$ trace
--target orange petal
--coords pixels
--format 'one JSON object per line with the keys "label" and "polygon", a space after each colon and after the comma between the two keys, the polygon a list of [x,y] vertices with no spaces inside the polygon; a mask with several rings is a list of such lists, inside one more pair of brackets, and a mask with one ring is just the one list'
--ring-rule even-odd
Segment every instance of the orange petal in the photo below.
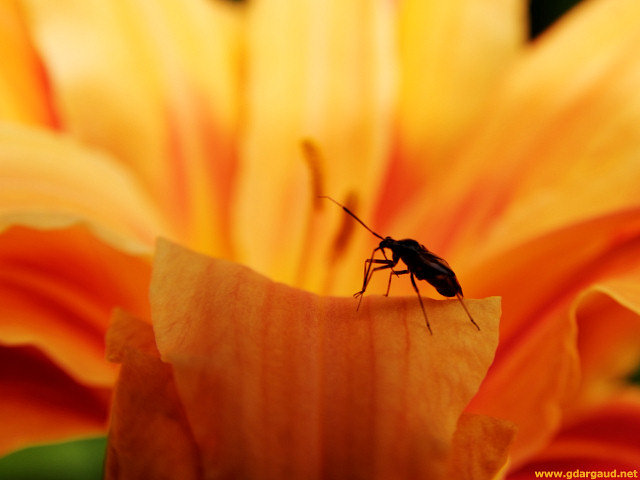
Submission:
{"label": "orange petal", "polygon": [[0,304],[2,331],[1,341],[6,345],[32,345],[44,352],[73,377],[82,382],[105,386],[114,382],[114,368],[104,361],[104,336],[112,309],[117,305],[142,315],[149,313],[145,293],[149,280],[150,266],[147,259],[126,255],[96,240],[85,228],[78,226],[63,230],[41,231],[16,226],[0,236],[0,260],[3,266],[0,276]]}
{"label": "orange petal", "polygon": [[[104,434],[106,427],[111,390],[79,382],[35,348],[28,346],[11,346],[0,345],[0,389],[3,393],[0,397],[0,456],[13,450],[37,443],[58,441],[74,437]],[[1,318],[5,318],[4,311]]]}
{"label": "orange petal", "polygon": [[546,471],[560,472],[591,471],[608,473],[615,469],[618,476],[629,471],[627,478],[638,478],[638,460],[640,456],[640,443],[637,438],[640,427],[640,392],[636,389],[617,397],[594,411],[579,422],[567,427],[560,432],[550,445],[542,451],[524,467],[508,475],[509,480],[522,480],[534,478],[535,472]]}
{"label": "orange petal", "polygon": [[[589,323],[601,322],[603,328],[617,329],[612,323],[617,317],[585,317],[585,345],[579,348],[580,334],[572,317],[572,304],[580,293],[607,279],[633,275],[637,268],[635,260],[640,253],[640,213],[636,208],[624,211],[560,229],[497,255],[485,264],[461,276],[474,296],[494,292],[503,295],[503,319],[501,323],[501,343],[487,378],[471,406],[471,411],[493,415],[501,415],[519,425],[519,433],[513,448],[513,464],[517,465],[544,445],[560,426],[561,416],[573,405],[579,384],[580,354],[594,361],[587,349],[593,326]],[[625,317],[623,330],[631,329],[630,318]],[[611,355],[616,345],[610,344]]]}
{"label": "orange petal", "polygon": [[[499,299],[468,301],[468,307],[482,330],[478,333],[457,301],[425,301],[434,333],[429,336],[416,298],[366,298],[357,313],[353,299],[320,297],[273,282],[240,265],[201,256],[163,240],[158,244],[151,289],[152,319],[161,360],[170,364],[176,389],[197,446],[203,475],[261,478],[445,478],[452,441],[461,411],[476,391],[492,359],[497,342]],[[122,472],[129,465],[136,470],[157,450],[154,434],[132,447],[125,461],[114,459]],[[119,396],[135,397],[140,384],[138,375],[131,380],[121,379]],[[118,430],[150,405],[144,402],[127,411],[120,409]],[[170,428],[157,440],[161,444],[170,441]],[[111,451],[122,451],[117,444]]]}
{"label": "orange petal", "polygon": [[469,406],[468,411],[472,413],[480,413],[509,420],[518,425],[519,431],[513,445],[511,458],[514,465],[518,465],[545,445],[560,425],[562,411],[568,401],[576,393],[579,377],[578,360],[575,348],[575,328],[569,318],[552,321],[543,317],[534,330],[530,329],[515,338],[510,338],[508,343],[501,349],[480,390]]}
{"label": "orange petal", "polygon": [[238,112],[239,36],[236,14],[226,2],[208,2],[199,0],[171,1],[138,1],[62,0],[54,6],[46,2],[24,2],[30,30],[50,77],[62,128],[91,146],[101,148],[130,167],[181,232],[181,238],[205,250],[226,251],[229,239],[219,232],[229,231],[225,214],[228,205],[235,158],[233,147]]}
{"label": "orange petal", "polygon": [[111,424],[105,468],[105,479],[137,478],[166,478],[186,480],[202,478],[197,449],[175,387],[171,366],[161,362],[155,344],[151,325],[121,311],[116,311],[107,338],[107,355],[110,360],[123,363],[120,374],[111,412]]}
{"label": "orange petal", "polygon": [[62,230],[40,231],[22,227],[13,227],[0,235],[0,328],[0,341],[3,351],[3,365],[11,365],[2,376],[0,388],[3,392],[0,401],[6,408],[0,408],[0,450],[35,442],[57,440],[64,437],[99,433],[104,432],[110,391],[118,370],[104,360],[104,336],[113,306],[119,305],[141,315],[148,315],[148,306],[145,300],[151,268],[147,259],[127,255],[99,241],[83,227],[77,226]]}
{"label": "orange petal", "polygon": [[0,118],[4,120],[16,121],[21,123],[46,125],[53,126],[54,120],[49,98],[47,80],[37,53],[29,34],[21,9],[16,0],[6,0],[0,3],[0,43],[2,47],[2,62],[0,62]]}
{"label": "orange petal", "polygon": [[[577,318],[579,327],[578,344],[580,355],[582,379],[582,389],[579,400],[583,407],[599,403],[610,397],[617,391],[625,387],[627,377],[637,369],[640,359],[640,286],[637,281],[638,275],[637,266],[633,265],[636,269],[632,276],[607,280],[595,285],[581,294],[576,301],[574,310]],[[578,405],[572,405],[572,410],[576,409]],[[579,412],[570,412],[574,415]]]}
{"label": "orange petal", "polygon": [[459,480],[470,480],[484,478],[496,478],[496,472],[505,466],[509,449],[518,428],[512,423],[494,418],[481,415],[464,414],[459,418],[453,444],[453,448],[449,463],[449,473],[447,478]]}
{"label": "orange petal", "polygon": [[555,309],[559,301],[569,302],[580,292],[594,284],[613,277],[627,276],[638,269],[634,260],[640,252],[640,206],[637,206],[563,227],[531,239],[516,246],[496,252],[462,273],[468,293],[475,295],[499,294],[504,296],[504,311],[509,320],[501,325],[501,340],[515,334],[525,326],[535,324],[533,315],[543,310]]}

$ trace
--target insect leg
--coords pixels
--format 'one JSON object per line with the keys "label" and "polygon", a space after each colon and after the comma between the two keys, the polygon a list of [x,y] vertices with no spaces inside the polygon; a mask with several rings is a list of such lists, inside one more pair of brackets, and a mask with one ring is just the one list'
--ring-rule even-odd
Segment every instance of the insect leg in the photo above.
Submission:
{"label": "insect leg", "polygon": [[364,261],[364,268],[363,285],[361,291],[353,295],[356,296],[361,296],[365,291],[373,273],[377,269],[372,269],[372,263],[387,265],[394,263],[387,259],[386,255],[384,260],[374,258],[377,251],[382,250],[383,256],[385,251],[380,248],[382,247],[378,247],[374,249],[370,258]]}
{"label": "insect leg", "polygon": [[[373,250],[370,258],[365,260],[364,263],[363,288],[360,292],[361,295],[365,291],[370,277],[371,263],[378,263],[378,260],[374,261],[374,258],[377,251],[381,249],[378,247]],[[384,256],[384,249],[383,254]],[[356,296],[357,294],[353,295]]]}
{"label": "insect leg", "polygon": [[389,275],[389,278],[387,288],[385,295],[386,296],[388,296],[390,291],[390,287],[392,276],[395,275],[399,277],[401,275],[411,273],[409,272],[411,271],[407,270],[396,271],[392,269]]}
{"label": "insect leg", "polygon": [[[354,297],[358,297],[360,298],[357,309],[359,309],[362,297],[365,292],[369,282],[375,271],[386,269],[391,269],[396,265],[391,261],[379,259],[368,259],[364,261],[369,264],[368,275],[365,279],[362,290],[354,294]],[[371,263],[382,264],[382,266],[376,267],[371,269],[370,267]]]}
{"label": "insect leg", "polygon": [[479,332],[480,328],[479,327],[472,317],[469,311],[464,302],[461,293],[456,293],[457,297],[468,316],[470,320],[477,329]]}
{"label": "insect leg", "polygon": [[[365,260],[364,267],[364,272],[363,285],[361,291],[355,293],[353,297],[358,297],[360,298],[357,309],[359,309],[362,299],[363,294],[364,294],[369,283],[372,277],[374,272],[379,270],[391,268],[392,269],[398,263],[390,260],[385,255],[385,259],[376,259],[374,258],[377,251],[382,249],[378,247],[372,251],[371,258]],[[382,264],[378,267],[372,268],[372,264]],[[383,254],[384,256],[384,250],[382,250]]]}
{"label": "insect leg", "polygon": [[426,311],[424,307],[422,299],[418,288],[415,281],[413,272],[410,275],[411,282],[416,293],[418,297],[421,308],[426,322],[426,325],[431,335],[433,334],[429,323]]}

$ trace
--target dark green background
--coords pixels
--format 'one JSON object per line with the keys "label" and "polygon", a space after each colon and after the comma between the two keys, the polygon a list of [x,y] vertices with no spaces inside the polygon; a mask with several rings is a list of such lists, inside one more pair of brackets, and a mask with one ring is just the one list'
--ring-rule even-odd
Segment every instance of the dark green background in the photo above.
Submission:
{"label": "dark green background", "polygon": [[579,0],[531,0],[529,9],[530,17],[530,29],[531,37],[537,36],[563,14],[575,5],[579,3]]}

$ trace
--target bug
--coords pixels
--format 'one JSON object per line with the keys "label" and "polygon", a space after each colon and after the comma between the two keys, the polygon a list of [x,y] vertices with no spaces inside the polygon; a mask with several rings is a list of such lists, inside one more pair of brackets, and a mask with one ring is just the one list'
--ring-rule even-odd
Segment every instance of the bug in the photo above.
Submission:
{"label": "bug", "polygon": [[[371,229],[364,222],[345,206],[328,196],[318,196],[331,201],[340,207],[376,237],[381,240],[370,256],[364,263],[364,275],[362,289],[353,296],[359,298],[358,310],[363,296],[374,273],[383,270],[390,270],[389,279],[385,296],[389,294],[392,275],[400,276],[408,274],[414,290],[417,294],[421,309],[429,332],[433,335],[427,315],[416,280],[424,280],[430,284],[442,295],[446,297],[457,297],[472,324],[480,331],[480,328],[471,315],[463,300],[463,295],[461,287],[454,272],[444,259],[436,255],[414,239],[408,239],[396,240],[388,236],[384,237]],[[401,260],[405,264],[406,269],[394,270]],[[383,259],[375,258],[378,251],[382,253]],[[386,250],[391,251],[391,259],[387,255]]]}

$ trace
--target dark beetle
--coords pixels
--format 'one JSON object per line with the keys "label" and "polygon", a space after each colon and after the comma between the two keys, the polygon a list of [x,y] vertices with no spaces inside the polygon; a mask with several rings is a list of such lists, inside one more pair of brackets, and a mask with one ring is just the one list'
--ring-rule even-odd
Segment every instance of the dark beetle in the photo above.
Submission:
{"label": "dark beetle", "polygon": [[[373,251],[370,258],[365,259],[363,284],[361,290],[353,295],[360,298],[358,309],[361,301],[374,272],[382,270],[390,270],[389,280],[385,295],[389,294],[392,275],[400,276],[405,274],[409,274],[412,285],[418,297],[428,330],[432,332],[419,290],[416,283],[415,279],[427,281],[442,295],[446,297],[457,297],[473,325],[480,330],[463,301],[463,295],[461,287],[454,272],[445,260],[431,252],[426,247],[415,240],[409,239],[396,240],[388,236],[383,237],[371,229],[346,207],[329,196],[320,196],[334,202],[375,236],[381,240],[378,246]],[[401,260],[405,265],[407,269],[399,270],[394,270]],[[382,253],[383,259],[375,259],[377,251]],[[390,259],[387,255],[386,250],[390,251]]]}

